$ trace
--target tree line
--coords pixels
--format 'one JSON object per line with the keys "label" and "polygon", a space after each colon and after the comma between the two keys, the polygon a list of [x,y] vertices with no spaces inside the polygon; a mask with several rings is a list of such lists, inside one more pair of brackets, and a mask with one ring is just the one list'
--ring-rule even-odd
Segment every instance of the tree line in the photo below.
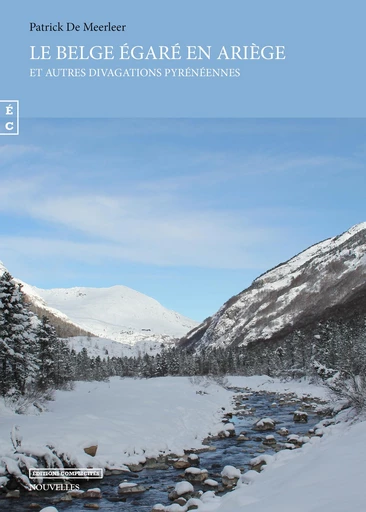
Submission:
{"label": "tree line", "polygon": [[85,347],[79,353],[70,348],[66,340],[58,337],[54,328],[47,317],[38,318],[30,309],[20,284],[15,281],[7,271],[0,278],[0,395],[14,401],[25,395],[44,394],[53,389],[69,389],[76,380],[105,380],[112,376],[150,378],[171,375],[189,376],[202,375],[247,375],[266,374],[274,377],[279,376],[298,377],[315,374],[326,380],[337,376],[337,384],[366,375],[366,346],[364,317],[358,321],[338,323],[333,321],[321,322],[309,332],[298,330],[280,341],[262,341],[239,347],[215,348],[198,352],[162,346],[161,352],[155,355],[147,353],[136,357],[109,357],[107,349],[102,356],[90,357]]}

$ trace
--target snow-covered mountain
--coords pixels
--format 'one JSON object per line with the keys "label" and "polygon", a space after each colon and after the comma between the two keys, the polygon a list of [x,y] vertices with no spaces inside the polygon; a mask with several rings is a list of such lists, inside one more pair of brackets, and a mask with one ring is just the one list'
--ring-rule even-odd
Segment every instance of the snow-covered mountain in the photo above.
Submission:
{"label": "snow-covered mountain", "polygon": [[339,236],[330,238],[312,246],[286,262],[281,264],[258,277],[249,288],[228,300],[216,314],[206,320],[181,340],[181,346],[194,347],[199,350],[210,347],[247,346],[249,343],[283,337],[290,332],[320,318],[327,311],[345,303],[358,294],[361,289],[365,290],[366,280],[366,223],[360,223]]}
{"label": "snow-covered mountain", "polygon": [[[196,322],[162,306],[159,302],[150,297],[122,285],[118,285],[107,288],[92,288],[82,287],[51,289],[41,289],[16,279],[15,280],[22,284],[23,290],[36,310],[49,313],[54,317],[82,329],[84,334],[89,333],[101,338],[105,338],[131,345],[138,343],[141,348],[147,344],[155,350],[155,345],[159,343],[168,343],[173,338],[179,338],[196,326]],[[0,275],[7,270],[0,261]]]}
{"label": "snow-covered mountain", "polygon": [[46,290],[33,287],[34,292],[53,308],[63,312],[71,321],[98,336],[131,344],[144,339],[156,338],[156,336],[180,337],[198,324],[174,311],[166,309],[157,301],[143,294],[122,285],[118,285],[107,288],[91,288],[81,287],[52,289]]}
{"label": "snow-covered mountain", "polygon": [[[33,314],[32,321],[34,325],[38,324],[42,316],[47,316],[51,323],[56,329],[57,335],[63,338],[74,336],[87,336],[91,334],[75,324],[64,314],[53,308],[48,306],[42,298],[35,292],[34,288],[18,279],[13,277],[14,281],[22,286],[22,290],[26,297],[30,309]],[[2,262],[0,260],[0,276],[5,272],[9,272]]]}

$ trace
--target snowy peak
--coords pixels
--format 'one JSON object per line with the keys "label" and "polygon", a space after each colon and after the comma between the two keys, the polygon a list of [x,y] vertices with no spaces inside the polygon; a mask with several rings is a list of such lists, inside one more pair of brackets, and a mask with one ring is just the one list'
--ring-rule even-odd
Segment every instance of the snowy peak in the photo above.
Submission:
{"label": "snowy peak", "polygon": [[366,233],[366,222],[363,222],[352,227],[348,230],[340,235],[327,239],[314,245],[303,251],[286,262],[281,264],[258,277],[254,282],[255,283],[263,281],[275,281],[292,273],[296,273],[301,267],[317,257],[326,257],[326,254],[341,248],[345,244],[352,238],[360,233]]}
{"label": "snowy peak", "polygon": [[[14,280],[20,283],[32,306],[34,312],[39,315],[45,314],[50,317],[51,323],[63,323],[77,328],[70,331],[74,333],[66,336],[85,335],[89,333],[95,336],[124,343],[130,345],[147,346],[151,347],[163,343],[169,343],[172,338],[179,338],[196,326],[196,322],[162,306],[159,302],[152,298],[125,286],[118,285],[107,288],[95,288],[81,287],[48,289],[40,289],[16,279]],[[0,261],[0,275],[8,270]]]}
{"label": "snowy peak", "polygon": [[[65,337],[80,336],[88,336],[92,333],[83,329],[74,323],[63,313],[47,305],[43,298],[37,293],[35,288],[28,284],[18,279],[13,277],[13,281],[21,285],[23,293],[25,294],[30,309],[34,314],[33,320],[36,322],[43,316],[47,316],[51,324],[55,327],[57,335],[63,338]],[[0,276],[5,272],[9,272],[2,262],[0,262]]]}
{"label": "snowy peak", "polygon": [[249,343],[261,340],[269,340],[283,332],[294,329],[305,322],[310,322],[321,315],[327,309],[341,304],[365,286],[366,270],[366,222],[353,227],[341,235],[328,239],[310,247],[286,262],[281,264],[258,277],[251,286],[225,303],[216,314],[188,334],[180,343],[184,346],[193,346],[199,349],[206,347],[244,346]]}
{"label": "snowy peak", "polygon": [[[67,316],[59,311],[53,308],[48,306],[44,299],[37,293],[36,288],[14,277],[13,276],[14,281],[20,284],[24,293],[27,297],[30,302],[36,307],[43,310],[53,314],[54,315],[63,320],[68,321]],[[5,272],[9,272],[5,266],[0,260],[0,276]]]}
{"label": "snowy peak", "polygon": [[39,296],[50,306],[66,314],[68,318],[82,327],[98,336],[126,342],[133,341],[133,336],[138,333],[145,338],[157,335],[165,335],[175,337],[180,337],[194,327],[197,323],[173,311],[164,308],[158,301],[127,287],[119,285],[108,288],[91,288],[81,287],[52,289],[48,290],[34,288],[35,293]]}

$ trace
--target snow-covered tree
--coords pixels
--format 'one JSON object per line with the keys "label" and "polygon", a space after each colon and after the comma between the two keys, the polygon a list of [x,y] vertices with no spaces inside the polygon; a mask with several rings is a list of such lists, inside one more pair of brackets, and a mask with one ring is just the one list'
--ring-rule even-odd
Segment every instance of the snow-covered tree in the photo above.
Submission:
{"label": "snow-covered tree", "polygon": [[56,377],[55,372],[55,363],[58,339],[56,335],[55,329],[51,326],[47,317],[43,316],[40,324],[36,331],[36,339],[37,343],[39,364],[38,367],[37,384],[40,390],[44,390],[55,387],[56,382],[55,381]]}
{"label": "snow-covered tree", "polygon": [[88,355],[87,349],[84,346],[77,356],[77,361],[76,374],[75,376],[76,380],[92,380],[91,377],[91,365],[92,367],[91,361]]}
{"label": "snow-covered tree", "polygon": [[34,333],[31,326],[30,313],[25,301],[24,295],[21,289],[21,285],[15,282],[9,273],[5,272],[0,278],[0,392],[2,396],[11,395],[15,398],[25,392],[27,384],[30,385],[35,381],[37,370],[37,364],[36,347]]}

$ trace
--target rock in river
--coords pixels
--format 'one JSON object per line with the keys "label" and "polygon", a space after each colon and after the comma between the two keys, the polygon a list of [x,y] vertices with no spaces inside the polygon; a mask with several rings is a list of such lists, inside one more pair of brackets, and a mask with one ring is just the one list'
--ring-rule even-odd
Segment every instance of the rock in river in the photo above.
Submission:
{"label": "rock in river", "polygon": [[257,421],[254,426],[253,429],[260,431],[274,430],[275,429],[276,421],[268,417],[266,417]]}
{"label": "rock in river", "polygon": [[308,419],[308,415],[306,412],[300,411],[295,411],[293,417],[293,421],[299,423],[307,423]]}
{"label": "rock in river", "polygon": [[144,492],[148,489],[140,485],[134,483],[128,482],[124,482],[120,484],[119,485],[118,490],[118,494],[134,494]]}

